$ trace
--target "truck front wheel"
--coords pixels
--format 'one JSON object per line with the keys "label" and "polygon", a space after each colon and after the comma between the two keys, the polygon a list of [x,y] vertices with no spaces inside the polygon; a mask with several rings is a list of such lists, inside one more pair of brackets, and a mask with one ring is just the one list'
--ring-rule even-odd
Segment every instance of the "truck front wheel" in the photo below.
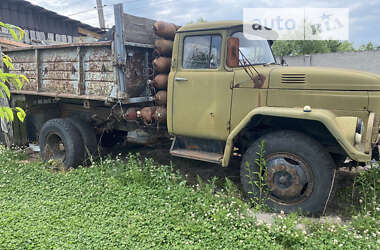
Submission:
{"label": "truck front wheel", "polygon": [[333,160],[329,153],[314,139],[301,133],[293,131],[278,131],[264,135],[253,143],[244,154],[241,166],[241,180],[244,190],[250,198],[256,198],[264,196],[263,202],[265,203],[276,212],[283,211],[286,213],[295,212],[300,212],[315,215],[319,215],[322,213],[331,193],[335,169],[335,165]]}

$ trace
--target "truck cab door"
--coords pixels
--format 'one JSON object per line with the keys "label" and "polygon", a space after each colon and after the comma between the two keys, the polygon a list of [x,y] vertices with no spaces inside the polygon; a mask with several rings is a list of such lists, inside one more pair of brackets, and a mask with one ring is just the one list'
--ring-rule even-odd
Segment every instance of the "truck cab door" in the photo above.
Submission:
{"label": "truck cab door", "polygon": [[229,133],[230,125],[230,116],[232,92],[231,85],[233,81],[234,73],[228,72],[224,69],[225,51],[225,44],[223,43],[225,34],[217,31],[209,32],[205,33],[197,33],[197,35],[192,35],[188,33],[179,33],[178,59],[175,72],[169,79],[174,82],[171,83],[172,98],[171,117],[172,124],[168,126],[172,128],[171,134],[178,135],[202,138],[206,139],[225,140]]}

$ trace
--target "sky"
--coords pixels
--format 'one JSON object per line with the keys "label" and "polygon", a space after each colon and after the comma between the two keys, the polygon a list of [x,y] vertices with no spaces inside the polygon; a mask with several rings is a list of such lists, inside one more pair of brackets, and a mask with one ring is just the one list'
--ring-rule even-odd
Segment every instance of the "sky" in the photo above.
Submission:
{"label": "sky", "polygon": [[[166,0],[103,0],[104,12],[107,27],[112,27],[113,23],[113,4],[119,3],[123,3],[125,12],[133,15],[145,17],[158,20],[173,22],[180,26],[202,18],[208,21],[229,20],[243,20],[243,8],[349,8],[350,12],[350,42],[354,43],[355,47],[365,43],[372,42],[377,45],[380,45],[380,0],[273,0]],[[96,5],[96,0],[27,0],[32,3],[66,16],[94,26],[99,27]]]}

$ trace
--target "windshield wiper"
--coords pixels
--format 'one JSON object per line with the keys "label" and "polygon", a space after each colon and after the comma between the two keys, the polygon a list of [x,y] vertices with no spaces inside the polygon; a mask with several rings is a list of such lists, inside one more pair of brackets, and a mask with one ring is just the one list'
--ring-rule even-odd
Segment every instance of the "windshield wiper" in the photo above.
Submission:
{"label": "windshield wiper", "polygon": [[[265,79],[265,77],[258,72],[256,68],[252,65],[248,59],[239,48],[239,52],[240,54],[242,59],[239,59],[239,64],[241,64],[242,65],[244,70],[252,80],[255,88],[261,88],[264,83]],[[257,75],[255,76],[254,72],[252,71],[255,71]]]}

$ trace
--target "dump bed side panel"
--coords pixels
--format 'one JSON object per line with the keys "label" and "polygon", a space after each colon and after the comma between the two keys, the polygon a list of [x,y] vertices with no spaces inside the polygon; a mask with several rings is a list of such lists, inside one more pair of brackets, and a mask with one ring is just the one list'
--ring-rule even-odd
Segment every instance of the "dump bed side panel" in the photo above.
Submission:
{"label": "dump bed side panel", "polygon": [[24,74],[30,79],[30,83],[25,85],[23,89],[24,92],[31,92],[28,94],[52,94],[76,98],[95,99],[106,99],[110,97],[113,89],[117,84],[112,59],[113,57],[110,43],[101,45],[96,43],[92,44],[62,47],[64,46],[35,47],[30,49],[6,51],[12,60],[14,65],[14,70],[9,70],[11,73]]}
{"label": "dump bed side panel", "polygon": [[22,91],[11,90],[15,93],[82,99],[99,100],[110,102],[120,100],[124,103],[146,102],[153,100],[147,84],[152,72],[151,67],[153,44],[156,37],[153,32],[152,27],[155,21],[150,19],[130,15],[123,13],[122,5],[115,5],[115,30],[111,41],[107,41],[82,44],[67,44],[18,48],[6,51],[13,61],[15,68],[9,72],[20,74],[24,74],[30,79],[30,83],[24,86]]}

